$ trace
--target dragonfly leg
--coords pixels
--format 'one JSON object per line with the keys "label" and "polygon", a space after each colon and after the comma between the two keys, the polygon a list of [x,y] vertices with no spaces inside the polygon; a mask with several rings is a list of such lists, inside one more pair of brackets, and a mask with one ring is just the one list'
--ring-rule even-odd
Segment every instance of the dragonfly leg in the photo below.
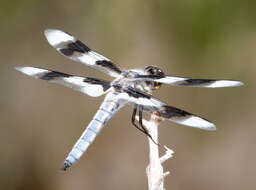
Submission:
{"label": "dragonfly leg", "polygon": [[142,117],[143,119],[142,115],[143,111],[143,106],[140,105],[139,108],[139,123],[142,129],[143,129],[143,133],[145,133],[152,141],[154,143],[159,146],[158,142],[157,144],[156,142],[149,133],[147,129],[143,126],[143,124]]}
{"label": "dragonfly leg", "polygon": [[145,133],[145,130],[141,129],[135,122],[135,117],[137,112],[138,106],[136,103],[134,106],[132,117],[132,121],[131,119],[133,126],[134,126],[142,132]]}

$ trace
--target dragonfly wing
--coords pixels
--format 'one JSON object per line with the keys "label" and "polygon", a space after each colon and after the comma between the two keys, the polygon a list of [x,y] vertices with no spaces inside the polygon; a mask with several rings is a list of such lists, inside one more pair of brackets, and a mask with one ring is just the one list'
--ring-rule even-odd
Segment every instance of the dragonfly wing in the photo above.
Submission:
{"label": "dragonfly wing", "polygon": [[170,85],[176,86],[193,87],[212,88],[231,87],[239,86],[243,85],[243,83],[239,81],[230,80],[226,80],[208,79],[197,79],[187,78],[168,76],[163,76],[145,75],[140,75],[136,77],[135,80],[139,80],[148,81],[157,82]]}
{"label": "dragonfly wing", "polygon": [[102,55],[92,50],[82,42],[71,35],[67,33],[60,30],[52,29],[48,29],[46,30],[45,31],[45,35],[50,45],[52,46],[59,52],[66,57],[73,60],[100,70],[108,74],[113,77],[118,77],[122,70],[109,59]]}
{"label": "dragonfly wing", "polygon": [[16,67],[17,70],[25,74],[34,78],[44,80],[53,83],[60,84],[64,86],[68,87],[86,94],[90,96],[97,97],[102,95],[105,94],[110,87],[110,83],[106,81],[92,78],[88,78],[76,76],[68,74],[50,70],[42,69],[43,68],[29,67]]}
{"label": "dragonfly wing", "polygon": [[158,116],[171,121],[175,123],[191,127],[198,128],[211,131],[216,130],[216,128],[214,124],[207,120],[203,118],[185,111],[172,106],[166,105],[164,105],[159,108],[155,107],[145,107],[145,109],[144,111],[149,113],[151,114],[155,114]]}
{"label": "dragonfly wing", "polygon": [[144,107],[144,111],[151,114],[155,114],[163,118],[182,125],[198,128],[206,130],[216,130],[216,128],[214,124],[207,120],[198,116],[177,108],[168,105],[164,103],[150,95],[136,90],[132,88],[128,88],[126,89],[122,89],[123,91],[115,98],[122,99],[123,99],[136,104],[141,105]]}

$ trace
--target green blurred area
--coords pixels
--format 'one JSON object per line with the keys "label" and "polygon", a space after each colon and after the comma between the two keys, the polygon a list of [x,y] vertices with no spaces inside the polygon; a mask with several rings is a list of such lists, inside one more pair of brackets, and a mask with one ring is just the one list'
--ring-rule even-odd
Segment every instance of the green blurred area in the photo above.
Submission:
{"label": "green blurred area", "polygon": [[131,107],[126,107],[114,116],[79,162],[66,173],[60,171],[59,169],[66,156],[97,110],[103,98],[94,99],[68,89],[29,78],[14,70],[15,66],[26,65],[53,69],[67,73],[112,80],[107,76],[97,71],[66,59],[49,46],[43,35],[44,28],[57,28],[73,34],[90,47],[113,60],[125,69],[142,68],[148,65],[156,65],[164,69],[167,74],[176,76],[242,80],[246,85],[242,87],[221,89],[201,89],[164,86],[154,95],[169,104],[202,116],[214,122],[217,127],[217,132],[207,132],[181,126],[165,121],[159,129],[160,143],[166,145],[175,151],[175,157],[164,165],[165,169],[171,171],[171,175],[166,178],[166,189],[178,190],[195,189],[211,189],[254,190],[256,186],[254,180],[256,173],[255,158],[256,131],[254,119],[255,115],[256,31],[256,2],[247,0],[243,1],[235,0],[190,0],[170,1],[166,0],[154,1],[138,0],[122,1],[112,0],[108,1],[26,0],[0,0],[0,53],[1,59],[0,68],[1,72],[0,125],[0,153],[1,157],[0,168],[0,189],[12,190],[47,189],[147,189],[145,169],[148,162],[148,147],[146,137],[133,128],[130,122],[132,111]]}

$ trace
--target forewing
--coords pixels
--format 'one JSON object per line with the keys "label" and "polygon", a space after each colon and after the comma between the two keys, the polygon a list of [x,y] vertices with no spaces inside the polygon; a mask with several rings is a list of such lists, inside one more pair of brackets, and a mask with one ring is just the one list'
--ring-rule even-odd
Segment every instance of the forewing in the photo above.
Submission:
{"label": "forewing", "polygon": [[193,87],[212,88],[231,87],[239,86],[243,85],[243,83],[239,81],[230,80],[226,80],[208,79],[195,79],[178,77],[168,76],[164,76],[146,75],[140,75],[136,77],[135,80],[139,80],[148,81],[157,82],[170,85],[176,86]]}
{"label": "forewing", "polygon": [[96,97],[101,95],[105,93],[110,87],[110,83],[106,81],[100,80],[98,79],[81,77],[50,70],[42,69],[43,68],[29,67],[16,67],[17,70],[25,74],[34,78],[44,80],[53,83],[60,84],[64,86],[68,87],[86,94],[90,96]]}
{"label": "forewing", "polygon": [[88,66],[91,66],[104,72],[108,74],[113,77],[117,77],[121,72],[120,68],[116,65],[109,59],[92,50],[82,42],[71,35],[60,30],[52,29],[47,29],[44,33],[50,45],[57,49],[58,53],[59,52],[66,57],[73,60],[84,64]]}
{"label": "forewing", "polygon": [[185,111],[168,105],[164,103],[150,95],[133,89],[131,88],[126,88],[128,89],[123,89],[123,91],[115,98],[122,99],[123,99],[136,104],[143,105],[144,109],[145,112],[158,115],[158,116],[176,123],[188,126],[202,129],[207,130],[216,130],[216,128],[214,124],[207,120],[195,115]]}

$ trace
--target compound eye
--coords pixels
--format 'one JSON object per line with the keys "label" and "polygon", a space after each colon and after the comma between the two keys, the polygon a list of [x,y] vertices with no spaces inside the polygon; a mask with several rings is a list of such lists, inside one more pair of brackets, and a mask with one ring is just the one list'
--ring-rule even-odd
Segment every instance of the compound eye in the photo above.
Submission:
{"label": "compound eye", "polygon": [[164,76],[165,75],[163,71],[163,70],[158,68],[157,71],[157,75],[162,76]]}

